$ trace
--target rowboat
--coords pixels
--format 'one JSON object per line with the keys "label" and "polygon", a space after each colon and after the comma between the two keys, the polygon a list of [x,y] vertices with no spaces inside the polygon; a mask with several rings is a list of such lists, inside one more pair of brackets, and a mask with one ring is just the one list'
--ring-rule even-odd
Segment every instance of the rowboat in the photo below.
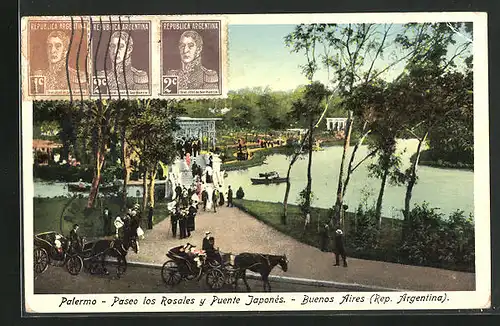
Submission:
{"label": "rowboat", "polygon": [[278,177],[276,178],[251,178],[252,183],[255,184],[277,184],[282,183],[287,181],[287,178],[282,178]]}
{"label": "rowboat", "polygon": [[[74,192],[83,192],[90,191],[91,187],[91,184],[87,183],[68,183],[67,186],[69,191]],[[120,185],[114,184],[109,184],[105,185],[101,185],[99,186],[99,190],[105,192],[103,191],[110,192],[115,192],[119,191],[120,187]]]}

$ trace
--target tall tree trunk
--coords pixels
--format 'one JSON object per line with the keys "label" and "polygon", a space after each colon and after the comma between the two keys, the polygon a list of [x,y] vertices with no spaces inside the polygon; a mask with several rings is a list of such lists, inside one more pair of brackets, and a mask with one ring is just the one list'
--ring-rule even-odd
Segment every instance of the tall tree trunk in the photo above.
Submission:
{"label": "tall tree trunk", "polygon": [[149,186],[148,184],[149,190],[148,188],[149,196],[149,202],[152,208],[153,206],[154,208],[155,200],[155,181],[157,173],[158,168],[158,164],[156,164],[152,171],[151,170],[148,177],[149,179]]}
{"label": "tall tree trunk", "polygon": [[405,197],[404,220],[404,225],[402,235],[403,239],[405,238],[408,232],[408,226],[410,211],[410,207],[412,195],[413,188],[416,183],[417,175],[417,169],[420,157],[421,149],[422,145],[425,141],[428,135],[429,131],[427,131],[422,139],[420,139],[418,145],[415,159],[410,168],[410,172],[406,192]]}
{"label": "tall tree trunk", "polygon": [[343,189],[342,193],[345,194],[350,180],[350,178],[353,172],[353,166],[356,155],[357,152],[359,148],[363,143],[366,138],[371,132],[371,130],[370,130],[363,134],[363,135],[358,141],[353,149],[349,163],[347,171],[347,175],[345,180],[344,182]]}
{"label": "tall tree trunk", "polygon": [[97,196],[100,183],[101,175],[101,170],[103,166],[105,157],[103,153],[102,154],[100,150],[98,150],[96,154],[96,167],[91,185],[91,188],[87,204],[87,208],[89,208],[93,207],[94,203],[95,200]]}
{"label": "tall tree trunk", "polygon": [[376,218],[378,219],[378,223],[379,231],[381,228],[382,221],[382,217],[381,210],[382,210],[383,198],[385,190],[386,183],[389,172],[389,168],[388,165],[385,169],[381,179],[381,184],[377,201],[376,206]]}
{"label": "tall tree trunk", "polygon": [[335,206],[335,222],[342,224],[341,217],[342,208],[343,200],[343,186],[344,168],[347,150],[349,149],[350,143],[350,139],[352,130],[353,118],[353,112],[348,110],[348,117],[346,125],[346,131],[347,129],[346,135],[344,140],[344,144],[342,157],[340,169],[339,173],[337,194]]}
{"label": "tall tree trunk", "polygon": [[126,141],[124,129],[121,134],[121,144],[122,142],[121,151],[121,157],[123,173],[122,201],[122,209],[125,209],[127,202],[127,189],[130,176],[129,170],[130,160],[128,153],[128,146]]}
{"label": "tall tree trunk", "polygon": [[311,200],[312,180],[312,164],[313,142],[313,118],[311,114],[309,124],[309,134],[308,141],[309,145],[308,150],[308,166],[307,175],[306,198],[305,205],[308,212],[310,213]]}
{"label": "tall tree trunk", "polygon": [[292,166],[294,162],[293,159],[292,161],[289,165],[288,169],[287,174],[286,188],[283,203],[284,209],[282,219],[282,224],[286,225],[287,221],[288,205],[288,199],[291,186],[290,179],[290,175]]}
{"label": "tall tree trunk", "polygon": [[148,191],[147,186],[148,176],[149,170],[145,166],[143,176],[143,190],[142,207],[142,211],[145,212],[146,210],[146,206],[148,198]]}

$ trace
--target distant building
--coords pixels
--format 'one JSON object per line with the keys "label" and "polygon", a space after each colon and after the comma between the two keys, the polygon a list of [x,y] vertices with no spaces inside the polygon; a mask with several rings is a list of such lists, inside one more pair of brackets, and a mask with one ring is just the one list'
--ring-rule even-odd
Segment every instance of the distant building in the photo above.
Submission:
{"label": "distant building", "polygon": [[339,131],[345,131],[346,124],[347,120],[347,118],[326,118],[326,122],[327,130],[330,131],[338,132]]}

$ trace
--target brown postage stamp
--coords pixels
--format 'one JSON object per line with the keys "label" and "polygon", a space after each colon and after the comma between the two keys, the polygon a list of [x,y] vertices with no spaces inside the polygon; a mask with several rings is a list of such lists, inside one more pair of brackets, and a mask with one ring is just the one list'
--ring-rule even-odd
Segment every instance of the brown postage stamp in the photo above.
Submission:
{"label": "brown postage stamp", "polygon": [[168,96],[174,96],[183,95],[193,97],[201,97],[209,95],[222,95],[223,79],[222,69],[223,61],[222,52],[223,36],[223,28],[221,20],[201,20],[199,21],[161,21],[161,49],[160,58],[162,75],[161,80],[161,95]]}
{"label": "brown postage stamp", "polygon": [[78,98],[82,95],[88,95],[89,63],[87,59],[88,47],[88,24],[86,20],[55,19],[49,20],[30,20],[26,27],[26,44],[24,57],[27,61],[27,78],[23,78],[24,90],[30,97],[51,99],[65,97],[73,97]]}
{"label": "brown postage stamp", "polygon": [[93,76],[91,92],[93,96],[119,95],[124,96],[151,96],[151,21],[134,21],[124,20],[105,21],[99,19],[92,21],[92,49],[91,54],[93,69]]}

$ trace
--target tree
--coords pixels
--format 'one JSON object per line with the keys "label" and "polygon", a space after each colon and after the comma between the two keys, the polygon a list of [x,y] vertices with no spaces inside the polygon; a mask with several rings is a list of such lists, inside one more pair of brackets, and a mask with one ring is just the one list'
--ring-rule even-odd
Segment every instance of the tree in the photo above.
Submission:
{"label": "tree", "polygon": [[291,114],[299,120],[306,120],[308,129],[307,136],[303,140],[307,139],[305,143],[307,147],[308,151],[307,183],[304,194],[305,194],[305,202],[304,206],[306,211],[310,211],[310,206],[312,183],[312,157],[314,141],[314,124],[323,111],[321,105],[327,99],[328,91],[322,83],[314,82],[307,86],[303,98],[298,101],[294,102]]}
{"label": "tree", "polygon": [[[410,167],[405,174],[407,187],[406,188],[404,214],[406,226],[409,218],[412,192],[417,180],[417,170],[422,146],[426,141],[431,131],[441,122],[455,112],[469,111],[472,106],[472,89],[472,76],[467,77],[462,73],[458,71],[457,59],[464,55],[469,55],[464,61],[466,67],[460,67],[467,72],[471,67],[471,59],[470,48],[473,39],[464,38],[460,44],[456,42],[457,29],[461,29],[469,35],[472,31],[470,24],[430,23],[426,24],[405,24],[405,32],[398,36],[397,42],[402,49],[411,49],[414,54],[408,62],[406,72],[400,76],[401,84],[400,84],[402,99],[399,103],[405,103],[404,112],[407,122],[407,131],[419,140],[416,155]],[[405,236],[408,231],[406,227],[402,235]]]}
{"label": "tree", "polygon": [[[380,70],[376,69],[376,63],[380,61],[388,47],[389,35],[393,25],[359,24],[350,24],[342,26],[335,24],[320,24],[304,25],[297,25],[293,33],[289,34],[286,39],[287,44],[294,44],[294,51],[298,52],[306,49],[306,57],[308,64],[303,67],[304,74],[308,77],[319,68],[318,60],[329,73],[331,68],[334,72],[334,78],[330,81],[334,88],[333,94],[337,93],[343,97],[348,97],[354,86],[361,83],[367,83],[371,80],[380,76],[403,59],[395,59]],[[336,201],[334,207],[335,215],[331,217],[336,219],[337,223],[341,222],[341,209],[344,195],[350,175],[353,171],[351,168],[358,148],[366,137],[369,132],[366,131],[367,124],[363,124],[362,136],[352,153],[347,176],[344,181],[345,160],[350,143],[354,119],[353,111],[348,110],[345,137],[342,158],[339,173]],[[323,46],[323,54],[316,59],[314,51],[307,51],[311,46],[318,43]]]}
{"label": "tree", "polygon": [[137,100],[135,104],[135,109],[130,120],[130,128],[131,132],[127,141],[137,154],[139,158],[143,174],[143,194],[142,209],[145,211],[148,201],[153,208],[155,203],[154,192],[154,183],[158,169],[158,165],[160,161],[166,164],[170,164],[175,158],[176,153],[175,148],[175,141],[173,132],[179,128],[176,121],[178,110],[172,106],[172,103],[162,100]]}

